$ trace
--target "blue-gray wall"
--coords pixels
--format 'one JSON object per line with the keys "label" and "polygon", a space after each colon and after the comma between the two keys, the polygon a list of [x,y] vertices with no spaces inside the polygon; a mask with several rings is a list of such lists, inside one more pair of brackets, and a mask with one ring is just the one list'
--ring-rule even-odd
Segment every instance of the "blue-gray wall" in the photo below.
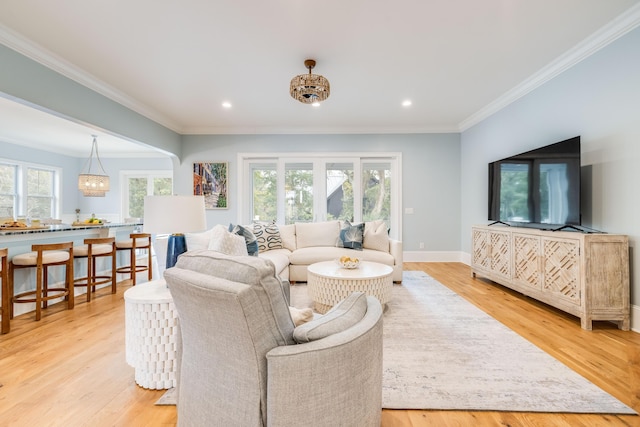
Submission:
{"label": "blue-gray wall", "polygon": [[402,214],[403,232],[402,237],[404,251],[418,251],[420,241],[425,244],[423,251],[458,251],[460,238],[460,167],[459,163],[460,151],[459,134],[401,134],[377,135],[231,135],[183,136],[182,151],[182,163],[176,171],[174,187],[179,194],[188,194],[192,189],[192,166],[194,162],[229,162],[230,191],[230,209],[207,211],[207,223],[212,224],[234,222],[238,220],[237,203],[238,198],[237,153],[292,152],[298,153],[313,152],[402,152],[402,213],[406,207],[414,208],[414,214]]}
{"label": "blue-gray wall", "polygon": [[[640,255],[635,249],[640,238],[640,200],[637,187],[640,182],[640,27],[583,61],[492,116],[461,134],[461,249],[468,254],[471,246],[470,228],[474,223],[487,224],[487,163],[517,153],[579,135],[582,143],[582,174],[584,178],[582,196],[583,224],[602,231],[629,235],[632,248],[632,267],[639,265]],[[632,268],[632,304],[640,304],[640,269]]]}

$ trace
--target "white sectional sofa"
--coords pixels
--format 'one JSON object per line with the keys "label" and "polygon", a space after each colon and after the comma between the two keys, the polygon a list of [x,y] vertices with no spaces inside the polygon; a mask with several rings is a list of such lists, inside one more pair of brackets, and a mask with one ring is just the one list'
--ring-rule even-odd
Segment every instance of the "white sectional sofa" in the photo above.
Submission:
{"label": "white sectional sofa", "polygon": [[[307,267],[313,263],[338,259],[344,255],[364,261],[372,261],[388,265],[393,268],[393,281],[402,282],[403,249],[401,241],[389,238],[385,223],[381,221],[365,222],[361,251],[340,246],[340,238],[344,223],[337,220],[331,221],[308,223],[297,223],[288,225],[258,224],[243,226],[255,232],[258,242],[258,256],[272,261],[281,279],[293,282],[307,282]],[[187,250],[206,249],[214,249],[211,240],[215,234],[214,229],[199,233],[186,233]]]}

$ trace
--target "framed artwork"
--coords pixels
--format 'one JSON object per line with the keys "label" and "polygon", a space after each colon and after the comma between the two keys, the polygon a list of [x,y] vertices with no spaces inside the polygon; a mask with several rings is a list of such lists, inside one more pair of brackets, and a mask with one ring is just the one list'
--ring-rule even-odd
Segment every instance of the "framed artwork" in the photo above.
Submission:
{"label": "framed artwork", "polygon": [[194,163],[193,172],[193,195],[203,195],[205,200],[205,209],[228,209],[228,162],[204,162],[202,163]]}

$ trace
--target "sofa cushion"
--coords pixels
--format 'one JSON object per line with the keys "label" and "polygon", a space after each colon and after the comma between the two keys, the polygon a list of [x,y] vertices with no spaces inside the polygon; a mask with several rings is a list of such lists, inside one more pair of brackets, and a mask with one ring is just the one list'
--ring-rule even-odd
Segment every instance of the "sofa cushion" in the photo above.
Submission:
{"label": "sofa cushion", "polygon": [[200,250],[198,251],[188,251],[180,256],[175,266],[181,269],[190,270],[231,281],[250,285],[256,293],[265,312],[273,314],[269,316],[270,324],[268,330],[278,331],[276,338],[278,345],[294,344],[293,335],[294,324],[289,311],[289,306],[280,280],[276,275],[274,263],[261,257],[243,256],[230,256],[208,250]]}
{"label": "sofa cushion", "polygon": [[[354,256],[353,250],[333,246],[331,247],[312,247],[294,250],[289,257],[289,263],[292,265],[309,265],[318,262],[325,261],[336,260],[343,256]],[[385,252],[369,249],[365,249],[357,253],[357,257],[362,261],[370,261],[382,263],[388,265],[393,266],[395,262],[394,258],[389,252]]]}
{"label": "sofa cushion", "polygon": [[282,241],[283,247],[291,251],[296,250],[296,228],[295,224],[290,224],[286,225],[278,225],[279,230]]}
{"label": "sofa cushion", "polygon": [[293,334],[294,340],[298,343],[304,343],[318,340],[337,333],[347,330],[362,320],[367,310],[367,304],[366,295],[362,292],[354,292],[336,305],[324,315],[301,325],[295,328]]}
{"label": "sofa cushion", "polygon": [[365,227],[364,223],[353,225],[348,221],[344,221],[342,227],[340,231],[338,240],[336,246],[346,248],[358,250],[363,250],[363,239]]}
{"label": "sofa cushion", "polygon": [[367,249],[371,249],[380,251],[389,252],[389,238],[386,223],[381,220],[379,221],[374,221],[365,223],[365,227],[363,241],[363,247]]}
{"label": "sofa cushion", "polygon": [[239,225],[230,224],[228,230],[230,232],[238,235],[243,237],[245,241],[247,252],[249,256],[258,256],[259,249],[258,245],[257,240],[253,232],[247,227]]}
{"label": "sofa cushion", "polygon": [[279,249],[283,248],[278,225],[272,222],[268,223],[262,222],[257,222],[253,224],[253,231],[258,243],[258,247],[260,252],[266,251],[274,249]]}
{"label": "sofa cushion", "polygon": [[337,221],[330,221],[310,223],[296,223],[296,249],[311,247],[322,246],[334,246],[338,238],[340,231],[340,222],[336,220]]}
{"label": "sofa cushion", "polygon": [[259,253],[259,257],[270,260],[274,263],[276,270],[276,274],[280,275],[284,270],[288,268],[289,264],[289,255],[292,253],[287,249],[276,249],[268,251]]}
{"label": "sofa cushion", "polygon": [[239,256],[248,255],[245,240],[243,237],[229,232],[224,225],[219,224],[213,227],[208,249],[230,255]]}

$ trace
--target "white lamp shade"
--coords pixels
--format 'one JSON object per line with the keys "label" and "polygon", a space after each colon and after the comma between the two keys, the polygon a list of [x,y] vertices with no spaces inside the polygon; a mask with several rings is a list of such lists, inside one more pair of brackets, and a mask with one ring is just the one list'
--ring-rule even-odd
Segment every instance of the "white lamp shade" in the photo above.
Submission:
{"label": "white lamp shade", "polygon": [[198,232],[206,230],[206,220],[204,200],[204,196],[190,196],[172,195],[170,196],[146,196],[144,202],[144,232],[154,234],[178,234],[188,232]]}

